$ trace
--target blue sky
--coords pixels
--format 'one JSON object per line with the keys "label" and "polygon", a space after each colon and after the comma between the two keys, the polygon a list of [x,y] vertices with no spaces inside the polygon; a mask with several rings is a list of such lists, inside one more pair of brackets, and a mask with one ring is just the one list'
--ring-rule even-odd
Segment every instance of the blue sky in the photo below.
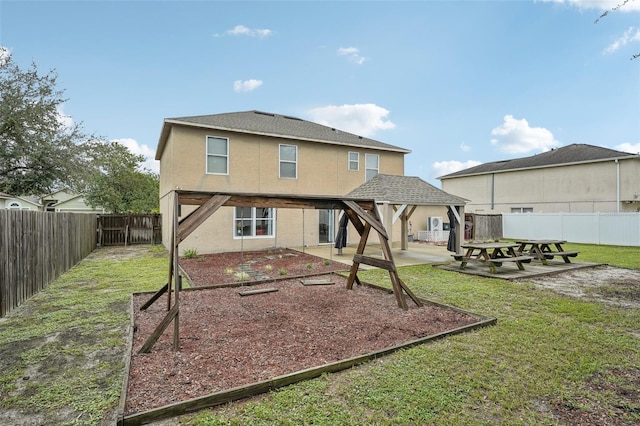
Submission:
{"label": "blue sky", "polygon": [[[621,1],[592,0],[506,1],[280,1],[158,1],[0,1],[0,43],[24,70],[34,61],[42,73],[55,68],[66,99],[60,114],[83,125],[84,131],[126,144],[132,151],[153,158],[164,118],[256,110],[296,116],[412,150],[405,160],[405,175],[418,176],[439,187],[438,176],[481,163],[531,155],[556,147],[582,142],[635,153],[640,152],[640,59],[629,60],[640,51],[640,0],[633,0],[594,24],[600,14]],[[150,159],[147,166],[157,171],[157,164]]]}

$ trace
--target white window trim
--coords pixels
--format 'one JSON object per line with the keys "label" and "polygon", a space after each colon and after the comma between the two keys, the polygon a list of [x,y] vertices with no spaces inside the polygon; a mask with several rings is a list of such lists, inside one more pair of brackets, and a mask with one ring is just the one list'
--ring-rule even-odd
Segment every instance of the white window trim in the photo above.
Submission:
{"label": "white window trim", "polygon": [[[279,161],[278,166],[279,178],[282,179],[298,179],[298,147],[297,145],[287,144],[279,144]],[[294,163],[295,165],[295,177],[281,176],[281,168],[280,166],[282,162],[287,163]],[[284,147],[282,146],[287,146],[294,147],[295,149],[295,161],[286,160],[282,160],[281,155],[281,147]]]}
{"label": "white window trim", "polygon": [[[360,152],[350,151],[348,153],[348,171],[359,171],[360,157]],[[356,156],[356,160],[353,161],[356,163],[356,168],[354,169],[351,168],[351,162],[352,162],[351,158],[351,154],[355,154]]]}
{"label": "white window trim", "polygon": [[[209,175],[229,175],[229,138],[211,135],[207,135],[205,138],[205,173]],[[209,156],[216,157],[222,157],[221,155],[213,154],[208,154],[208,138],[212,138],[226,140],[227,149],[226,150],[227,153],[226,158],[226,173],[210,172],[208,169],[208,160]]]}
{"label": "white window trim", "polygon": [[528,213],[533,213],[533,207],[511,207],[510,210],[511,213],[521,214]]}
{"label": "white window trim", "polygon": [[[376,175],[380,173],[379,169],[380,167],[380,156],[377,154],[367,154],[369,153],[365,154],[365,182],[367,182],[367,172],[370,170],[374,170],[376,171]],[[377,168],[373,169],[374,168],[368,168],[367,161],[367,157],[375,157],[373,156],[377,157]]]}
{"label": "white window trim", "polygon": [[[234,206],[233,213],[233,219],[232,232],[234,240],[247,239],[261,239],[276,238],[276,215],[277,209],[273,208],[268,208],[272,210],[272,225],[273,233],[270,235],[238,235],[236,231],[236,223],[240,218],[236,217],[236,210]],[[255,232],[257,220],[265,220],[261,218],[260,219],[256,218],[256,207],[251,207],[252,211],[252,228]],[[247,220],[250,218],[243,218],[243,220]]]}

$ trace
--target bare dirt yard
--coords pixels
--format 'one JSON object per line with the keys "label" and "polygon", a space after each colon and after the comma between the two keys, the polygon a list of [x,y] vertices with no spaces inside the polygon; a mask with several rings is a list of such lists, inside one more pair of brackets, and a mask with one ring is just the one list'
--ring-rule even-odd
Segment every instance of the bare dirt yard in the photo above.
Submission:
{"label": "bare dirt yard", "polygon": [[[306,273],[345,268],[343,264],[328,264],[321,259],[298,252],[280,251],[276,253],[262,252],[244,253],[241,266],[239,255],[231,253],[179,262],[196,287],[227,282],[249,263],[251,280],[264,279],[269,280],[252,286],[211,288],[180,292],[180,352],[172,350],[172,326],[165,332],[148,354],[137,354],[138,350],[166,314],[166,295],[144,312],[138,309],[150,296],[141,295],[134,298],[135,328],[126,409],[127,415],[192,398],[365,354],[477,322],[480,318],[447,308],[431,305],[418,307],[410,301],[408,312],[398,308],[394,294],[366,286],[356,286],[351,290],[346,290],[346,277],[336,274],[309,276],[308,280],[324,280],[334,283],[329,285],[303,285]],[[278,290],[273,292],[242,296],[240,292],[266,288]],[[295,278],[279,280],[273,278],[299,275]]]}

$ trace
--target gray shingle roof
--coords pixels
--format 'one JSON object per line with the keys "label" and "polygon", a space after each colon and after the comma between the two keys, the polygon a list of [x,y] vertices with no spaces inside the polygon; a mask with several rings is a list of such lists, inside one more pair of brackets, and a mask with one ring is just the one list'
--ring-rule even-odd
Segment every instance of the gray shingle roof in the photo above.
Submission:
{"label": "gray shingle roof", "polygon": [[168,125],[177,124],[248,133],[334,144],[396,152],[409,153],[410,150],[371,139],[294,117],[253,110],[249,111],[187,117],[169,118],[165,119],[163,130],[158,145],[156,160],[161,153],[168,135]]}
{"label": "gray shingle roof", "polygon": [[370,180],[346,195],[349,197],[374,199],[379,202],[386,201],[392,204],[424,205],[428,206],[432,205],[443,206],[453,205],[458,206],[464,206],[468,200],[448,193],[424,181],[418,177],[390,175],[378,174]]}
{"label": "gray shingle roof", "polygon": [[537,155],[509,160],[485,163],[480,165],[442,176],[437,179],[444,179],[465,176],[510,171],[522,169],[549,167],[571,164],[593,162],[632,157],[638,157],[637,155],[596,146],[585,144],[574,144],[551,150]]}

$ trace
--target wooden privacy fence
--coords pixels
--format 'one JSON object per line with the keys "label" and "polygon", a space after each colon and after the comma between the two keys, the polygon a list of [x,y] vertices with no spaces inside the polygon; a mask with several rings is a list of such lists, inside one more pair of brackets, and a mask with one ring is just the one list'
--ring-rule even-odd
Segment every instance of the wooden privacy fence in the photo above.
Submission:
{"label": "wooden privacy fence", "polygon": [[481,241],[498,240],[503,238],[502,215],[498,214],[483,214],[467,213],[465,216],[465,227],[464,240],[470,240]]}
{"label": "wooden privacy fence", "polygon": [[92,214],[58,213],[17,210],[0,210],[0,318],[4,316],[27,299],[42,289],[93,251],[96,246],[96,215]]}
{"label": "wooden privacy fence", "polygon": [[109,214],[107,215],[98,215],[97,239],[100,246],[139,244],[157,244],[162,242],[161,219],[160,214]]}

